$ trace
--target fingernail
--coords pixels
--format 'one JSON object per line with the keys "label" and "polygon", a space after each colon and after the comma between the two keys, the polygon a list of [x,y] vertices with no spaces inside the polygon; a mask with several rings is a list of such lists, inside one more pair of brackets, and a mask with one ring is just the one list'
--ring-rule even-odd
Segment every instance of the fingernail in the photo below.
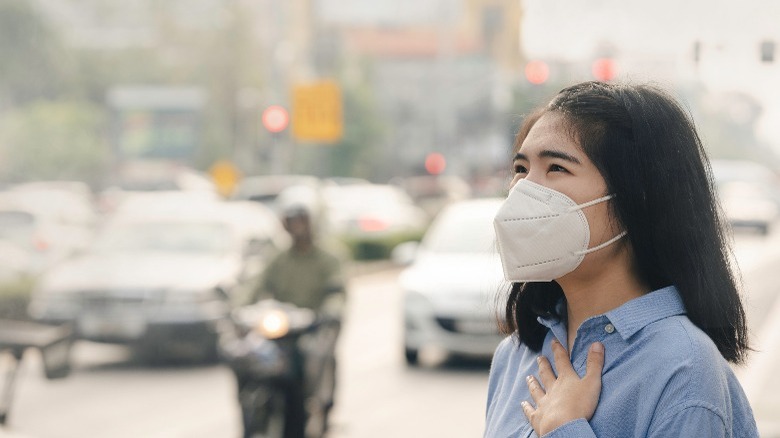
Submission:
{"label": "fingernail", "polygon": [[603,344],[599,343],[601,342],[596,342],[591,345],[591,351],[598,353],[602,353],[604,350]]}
{"label": "fingernail", "polygon": [[542,363],[542,359],[541,356],[537,356],[536,360],[539,365]]}
{"label": "fingernail", "polygon": [[526,377],[527,382],[531,382],[533,378],[530,374],[529,376]]}

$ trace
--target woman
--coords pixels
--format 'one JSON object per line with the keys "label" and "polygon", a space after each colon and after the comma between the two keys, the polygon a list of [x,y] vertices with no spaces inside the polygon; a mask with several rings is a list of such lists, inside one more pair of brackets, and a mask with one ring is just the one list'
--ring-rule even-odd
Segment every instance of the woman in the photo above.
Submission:
{"label": "woman", "polygon": [[516,139],[515,174],[509,196],[495,218],[498,245],[506,278],[513,283],[506,304],[507,333],[512,333],[497,349],[491,366],[485,437],[695,437],[757,437],[755,421],[746,397],[727,362],[743,363],[748,350],[746,318],[729,263],[728,252],[705,153],[690,116],[668,94],[649,85],[632,86],[587,82],[564,89],[544,108],[527,118]]}

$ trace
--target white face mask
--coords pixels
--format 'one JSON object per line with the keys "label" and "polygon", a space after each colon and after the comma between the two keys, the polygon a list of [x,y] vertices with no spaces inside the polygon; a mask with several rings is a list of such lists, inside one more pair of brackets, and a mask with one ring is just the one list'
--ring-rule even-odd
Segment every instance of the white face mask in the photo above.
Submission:
{"label": "white face mask", "polygon": [[562,193],[524,179],[517,182],[495,216],[494,223],[500,255],[506,280],[514,282],[551,281],[561,277],[575,270],[587,254],[606,247],[626,235],[625,231],[605,242],[592,248],[588,248],[590,237],[589,225],[582,209],[611,199],[614,195],[608,195],[579,205]]}

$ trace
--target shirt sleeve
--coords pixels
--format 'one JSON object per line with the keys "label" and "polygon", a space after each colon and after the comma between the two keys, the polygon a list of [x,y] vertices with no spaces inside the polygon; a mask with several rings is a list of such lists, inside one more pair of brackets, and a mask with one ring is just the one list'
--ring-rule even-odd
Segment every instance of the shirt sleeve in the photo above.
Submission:
{"label": "shirt sleeve", "polygon": [[[704,436],[712,438],[718,438],[730,436],[721,416],[714,411],[701,404],[685,407],[662,422],[658,427],[651,429],[648,437],[664,438],[669,437],[681,437]],[[586,420],[582,418],[567,423],[546,434],[542,438],[583,438],[596,437],[596,435]]]}
{"label": "shirt sleeve", "polygon": [[488,391],[486,405],[486,414],[489,414],[491,405],[500,380],[503,378],[504,370],[506,366],[506,353],[505,353],[511,344],[511,337],[509,336],[501,341],[494,352],[490,368],[488,382]]}
{"label": "shirt sleeve", "polygon": [[345,288],[345,282],[342,270],[342,262],[337,256],[330,254],[328,258],[328,261],[326,269],[326,285],[330,292],[334,292],[343,293]]}
{"label": "shirt sleeve", "polygon": [[582,418],[568,422],[544,435],[543,438],[595,438],[596,436],[587,420]]}
{"label": "shirt sleeve", "polygon": [[664,420],[656,427],[652,427],[648,436],[655,437],[680,437],[703,436],[717,438],[731,436],[727,432],[727,428],[722,417],[714,410],[703,404],[696,404],[684,407]]}
{"label": "shirt sleeve", "polygon": [[257,281],[248,303],[246,304],[252,304],[263,298],[271,297],[279,299],[275,295],[275,278],[274,273],[278,271],[277,265],[281,255],[277,255],[265,268]]}

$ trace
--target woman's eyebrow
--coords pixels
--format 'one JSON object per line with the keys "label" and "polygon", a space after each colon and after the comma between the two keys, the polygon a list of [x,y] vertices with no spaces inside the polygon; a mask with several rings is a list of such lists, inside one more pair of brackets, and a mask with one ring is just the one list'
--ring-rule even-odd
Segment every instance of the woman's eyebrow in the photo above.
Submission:
{"label": "woman's eyebrow", "polygon": [[580,160],[573,156],[564,152],[556,150],[544,150],[539,153],[539,157],[555,158],[561,159],[573,163],[577,164],[581,164]]}
{"label": "woman's eyebrow", "polygon": [[[543,158],[556,158],[560,159],[577,164],[581,164],[580,160],[573,156],[564,152],[556,150],[542,150],[538,155]],[[529,161],[527,155],[519,152],[515,154],[514,160],[522,160]]]}

